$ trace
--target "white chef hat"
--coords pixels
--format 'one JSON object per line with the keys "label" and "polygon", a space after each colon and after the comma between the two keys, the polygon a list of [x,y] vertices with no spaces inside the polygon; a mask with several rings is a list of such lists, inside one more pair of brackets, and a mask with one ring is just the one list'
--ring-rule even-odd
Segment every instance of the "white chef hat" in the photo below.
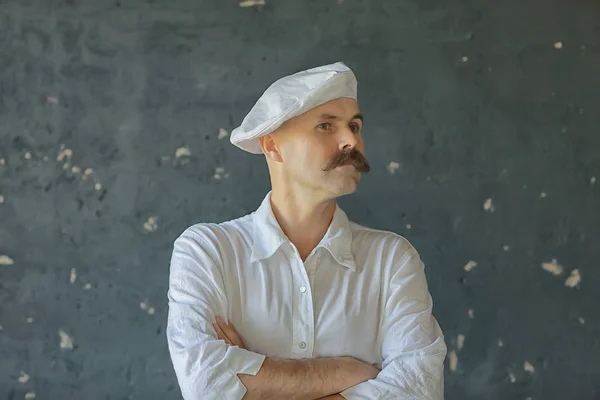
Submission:
{"label": "white chef hat", "polygon": [[332,64],[316,67],[281,78],[270,85],[242,121],[242,124],[231,132],[230,142],[243,150],[256,154],[262,154],[258,138],[267,135],[278,128],[286,121],[328,101],[343,97],[357,99],[357,80],[351,69],[341,61]]}

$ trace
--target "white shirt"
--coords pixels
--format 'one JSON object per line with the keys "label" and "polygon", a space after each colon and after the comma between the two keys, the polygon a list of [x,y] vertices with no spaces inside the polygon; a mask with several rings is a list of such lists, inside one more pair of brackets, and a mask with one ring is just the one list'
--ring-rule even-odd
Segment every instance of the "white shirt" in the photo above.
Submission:
{"label": "white shirt", "polygon": [[[423,264],[416,250],[406,239],[394,233],[367,228],[350,221],[338,205],[326,234],[304,262],[295,247],[283,233],[272,211],[269,192],[256,212],[222,223],[202,223],[191,226],[175,242],[170,266],[169,305],[167,336],[170,353],[184,400],[241,399],[247,391],[236,374],[257,374],[266,356],[291,359],[350,356],[383,368],[376,378],[354,386],[341,393],[346,399],[442,400],[444,360],[447,350],[440,326],[432,315],[432,301],[427,285]],[[246,344],[247,350],[228,345],[217,337],[213,324],[217,315],[231,321]]]}

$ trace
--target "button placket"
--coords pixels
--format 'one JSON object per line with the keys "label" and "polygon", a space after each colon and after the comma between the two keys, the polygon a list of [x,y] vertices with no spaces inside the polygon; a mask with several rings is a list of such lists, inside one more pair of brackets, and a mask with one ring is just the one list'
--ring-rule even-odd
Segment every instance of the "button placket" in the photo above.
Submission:
{"label": "button placket", "polygon": [[309,280],[305,265],[297,255],[297,251],[291,251],[294,255],[291,263],[293,280],[292,284],[293,292],[293,315],[294,321],[293,338],[292,342],[293,344],[292,353],[302,358],[311,356],[314,348],[314,315],[312,298],[309,285]]}

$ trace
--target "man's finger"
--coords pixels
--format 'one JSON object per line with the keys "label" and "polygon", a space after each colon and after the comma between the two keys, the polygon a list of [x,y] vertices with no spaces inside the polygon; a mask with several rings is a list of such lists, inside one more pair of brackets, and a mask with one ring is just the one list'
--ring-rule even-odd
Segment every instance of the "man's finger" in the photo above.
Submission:
{"label": "man's finger", "polygon": [[223,340],[227,343],[227,344],[232,345],[232,343],[228,336],[227,336],[218,324],[214,324],[213,326],[215,329],[216,330],[218,339]]}
{"label": "man's finger", "polygon": [[226,323],[222,318],[217,316],[216,318],[218,326],[221,328],[224,333],[230,340],[232,344],[240,347],[245,349],[245,345],[232,323]]}

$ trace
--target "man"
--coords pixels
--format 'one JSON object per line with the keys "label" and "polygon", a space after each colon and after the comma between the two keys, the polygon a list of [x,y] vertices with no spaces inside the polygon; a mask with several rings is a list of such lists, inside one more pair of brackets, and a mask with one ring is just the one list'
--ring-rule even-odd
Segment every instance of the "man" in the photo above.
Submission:
{"label": "man", "polygon": [[338,62],[283,77],[268,88],[231,136],[231,142],[243,150],[266,156],[272,188],[255,212],[221,224],[203,223],[189,227],[175,242],[171,263],[167,339],[174,366],[184,400],[227,399],[354,399],[443,400],[443,363],[447,352],[442,331],[431,313],[432,305],[420,256],[407,240],[395,233],[366,228],[350,221],[335,199],[356,191],[361,174],[371,169],[365,158],[362,134],[363,119],[356,102],[357,83],[354,74],[344,63]]}

